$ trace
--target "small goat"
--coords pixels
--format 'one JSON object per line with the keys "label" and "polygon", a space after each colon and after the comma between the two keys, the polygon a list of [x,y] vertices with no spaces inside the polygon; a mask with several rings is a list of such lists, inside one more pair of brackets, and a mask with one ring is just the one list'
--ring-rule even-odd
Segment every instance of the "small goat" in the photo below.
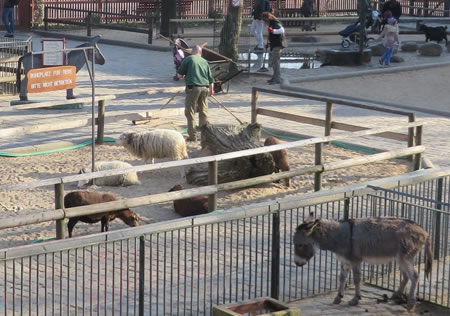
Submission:
{"label": "small goat", "polygon": [[426,26],[425,24],[421,24],[420,27],[420,31],[424,31],[426,38],[426,42],[431,41],[435,41],[439,43],[443,40],[445,40],[447,46],[447,26],[442,26],[434,27]]}
{"label": "small goat", "polygon": [[[140,222],[139,216],[130,209],[119,210],[83,216],[70,218],[67,225],[68,229],[69,237],[72,237],[72,231],[77,222],[80,221],[87,223],[95,223],[101,220],[101,232],[108,231],[109,229],[109,223],[116,218],[120,218],[124,223],[132,227],[139,226]],[[113,194],[109,193],[78,191],[68,193],[64,198],[64,207],[67,208],[90,205],[107,202],[116,201],[117,199]]]}
{"label": "small goat", "polygon": [[[178,200],[173,201],[175,212],[183,217],[199,215],[208,213],[208,196],[204,195]],[[185,189],[181,184],[177,184],[168,191],[170,192],[177,191]]]}
{"label": "small goat", "polygon": [[[271,152],[271,154],[273,158],[275,166],[275,172],[285,171],[289,171],[290,169],[288,158],[287,150],[286,149],[282,149],[278,151]],[[283,142],[276,138],[272,136],[268,136],[264,142],[264,146],[269,146],[273,145],[282,144]],[[283,179],[286,186],[289,187],[291,182],[291,178],[287,178]]]}

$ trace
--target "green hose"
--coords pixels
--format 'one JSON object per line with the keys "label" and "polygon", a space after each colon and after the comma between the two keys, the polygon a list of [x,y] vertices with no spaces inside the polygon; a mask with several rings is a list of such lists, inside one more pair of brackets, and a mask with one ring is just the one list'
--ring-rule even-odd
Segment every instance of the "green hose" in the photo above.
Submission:
{"label": "green hose", "polygon": [[[82,147],[87,146],[92,144],[92,140],[88,140],[81,143],[74,145],[66,147],[55,149],[45,151],[28,153],[19,154],[15,154],[4,152],[0,152],[0,156],[11,157],[25,157],[38,155],[47,154],[63,151],[75,149]],[[114,142],[117,140],[109,137],[105,137],[104,140],[106,142]]]}

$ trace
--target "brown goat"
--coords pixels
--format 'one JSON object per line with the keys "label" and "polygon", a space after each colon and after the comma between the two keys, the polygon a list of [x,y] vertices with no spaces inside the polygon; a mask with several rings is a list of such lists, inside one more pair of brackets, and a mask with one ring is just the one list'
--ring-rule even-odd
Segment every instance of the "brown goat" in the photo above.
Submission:
{"label": "brown goat", "polygon": [[[120,218],[124,223],[132,227],[139,226],[140,222],[139,216],[130,209],[125,209],[114,211],[101,213],[77,217],[70,218],[67,225],[68,229],[69,237],[72,237],[72,231],[77,222],[80,221],[87,223],[95,223],[101,220],[101,232],[108,231],[109,229],[109,223],[116,218]],[[67,208],[90,205],[107,202],[116,201],[117,197],[110,193],[77,191],[68,193],[64,198],[64,207]]]}
{"label": "brown goat", "polygon": [[[275,172],[285,171],[289,171],[290,170],[287,151],[286,149],[282,149],[278,151],[271,152],[271,154],[273,158],[275,166]],[[280,144],[284,143],[280,140],[272,136],[268,136],[264,142],[264,146],[268,146]],[[291,178],[287,178],[283,179],[286,186],[289,187],[291,182]]]}
{"label": "brown goat", "polygon": [[[173,201],[175,212],[183,217],[199,215],[208,213],[208,196],[204,195],[178,200]],[[177,184],[168,191],[170,192],[177,191],[185,189],[181,184]]]}

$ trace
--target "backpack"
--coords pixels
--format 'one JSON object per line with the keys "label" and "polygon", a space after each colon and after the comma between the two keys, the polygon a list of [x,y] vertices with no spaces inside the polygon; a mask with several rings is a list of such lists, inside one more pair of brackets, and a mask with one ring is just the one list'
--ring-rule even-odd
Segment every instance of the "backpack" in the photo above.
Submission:
{"label": "backpack", "polygon": [[272,13],[272,8],[269,0],[265,0],[265,2],[263,12],[268,12]]}

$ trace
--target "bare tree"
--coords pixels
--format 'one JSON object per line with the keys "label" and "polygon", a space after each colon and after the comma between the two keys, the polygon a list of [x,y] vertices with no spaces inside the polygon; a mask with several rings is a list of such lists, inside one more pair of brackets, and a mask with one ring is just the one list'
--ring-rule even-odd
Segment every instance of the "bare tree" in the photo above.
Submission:
{"label": "bare tree", "polygon": [[239,60],[238,59],[238,45],[242,24],[242,10],[243,0],[240,0],[239,6],[234,6],[233,3],[237,0],[229,0],[228,13],[225,18],[225,22],[220,35],[219,53],[235,61]]}

